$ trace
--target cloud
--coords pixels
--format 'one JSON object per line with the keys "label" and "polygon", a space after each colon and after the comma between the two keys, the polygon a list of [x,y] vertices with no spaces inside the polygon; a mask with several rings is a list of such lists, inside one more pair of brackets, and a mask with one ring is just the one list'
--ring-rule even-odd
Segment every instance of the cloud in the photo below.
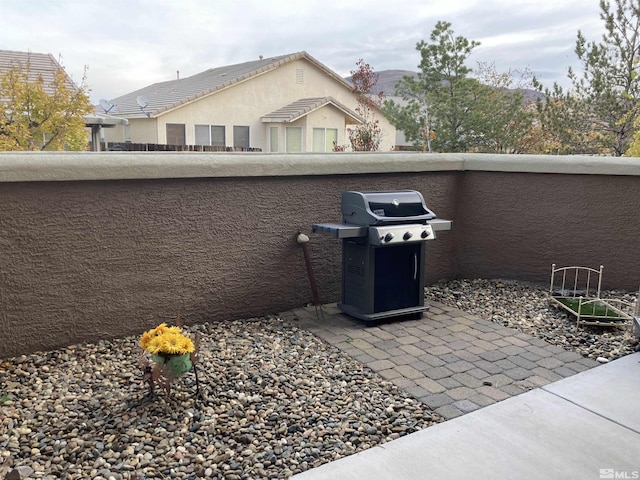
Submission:
{"label": "cloud", "polygon": [[88,83],[92,90],[92,99],[113,98],[153,83],[174,78],[177,70],[183,78],[208,68],[304,50],[342,75],[347,76],[361,57],[377,71],[388,69],[416,70],[420,59],[415,47],[418,40],[427,40],[437,20],[450,21],[456,34],[482,42],[470,59],[471,68],[478,61],[495,63],[498,70],[529,67],[543,79],[564,81],[568,67],[576,62],[573,52],[577,30],[582,29],[588,38],[597,40],[602,30],[597,0],[555,0],[494,0],[458,2],[447,0],[344,1],[332,3],[310,0],[294,3],[289,0],[239,0],[227,2],[213,2],[205,0],[157,0],[90,2],[75,0],[46,0],[1,0],[0,28],[4,49],[60,54],[68,71],[76,81],[81,80],[84,66],[88,66]]}

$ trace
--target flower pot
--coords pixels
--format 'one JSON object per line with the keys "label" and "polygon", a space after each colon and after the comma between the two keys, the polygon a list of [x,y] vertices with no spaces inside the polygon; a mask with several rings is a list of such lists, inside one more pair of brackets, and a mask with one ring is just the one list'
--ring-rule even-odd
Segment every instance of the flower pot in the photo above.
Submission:
{"label": "flower pot", "polygon": [[153,355],[153,360],[158,364],[164,367],[173,377],[178,377],[189,371],[192,367],[192,364],[189,352],[184,354],[167,354]]}

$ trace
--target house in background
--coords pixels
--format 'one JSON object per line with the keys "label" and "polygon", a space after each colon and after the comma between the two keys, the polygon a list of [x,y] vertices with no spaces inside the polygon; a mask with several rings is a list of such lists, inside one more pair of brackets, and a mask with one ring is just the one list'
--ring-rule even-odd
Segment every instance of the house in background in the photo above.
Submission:
{"label": "house in background", "polygon": [[[53,86],[55,76],[58,71],[63,68],[57,60],[50,54],[4,50],[0,50],[0,74],[4,74],[15,68],[20,69],[27,77],[27,82],[35,82],[38,78],[42,78],[44,92],[51,97],[55,92]],[[101,133],[103,128],[113,128],[117,126],[124,128],[127,124],[126,119],[114,117],[99,111],[83,117],[92,144],[94,150],[99,150]],[[77,90],[77,86],[65,71],[65,82],[68,89],[72,91]]]}
{"label": "house in background", "polygon": [[[102,102],[102,108],[111,108],[108,113],[128,120],[129,124],[104,133],[107,142],[123,142],[186,145],[208,145],[221,147],[258,148],[265,152],[331,152],[334,145],[348,145],[347,126],[360,124],[363,120],[355,111],[358,103],[351,84],[305,52],[292,54],[210,69],[192,76],[154,84],[106,102]],[[381,112],[376,111],[382,132],[381,151],[392,150],[397,132]]]}
{"label": "house in background", "polygon": [[[0,73],[8,73],[13,68],[19,68],[22,72],[28,74],[27,79],[29,83],[34,82],[40,77],[42,78],[44,91],[50,96],[54,93],[52,86],[56,72],[62,68],[62,67],[51,54],[2,50],[0,50]],[[75,90],[77,87],[68,74],[65,81],[68,90]]]}

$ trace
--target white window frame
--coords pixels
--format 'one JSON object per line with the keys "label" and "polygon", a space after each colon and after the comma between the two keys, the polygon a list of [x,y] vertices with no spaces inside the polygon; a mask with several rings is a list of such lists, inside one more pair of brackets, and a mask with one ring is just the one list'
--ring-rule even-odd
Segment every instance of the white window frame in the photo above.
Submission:
{"label": "white window frame", "polygon": [[[304,151],[304,142],[303,127],[298,127],[293,126],[285,128],[285,151],[288,153],[300,153]],[[290,132],[292,133],[294,129],[299,132],[300,142],[299,150],[290,150],[289,141],[289,136]]]}
{"label": "white window frame", "polygon": [[[199,145],[204,145],[209,146],[213,145],[213,128],[221,128],[223,135],[223,141],[222,145],[215,145],[215,146],[224,148],[226,145],[226,129],[225,125],[196,124],[194,127],[194,144]],[[196,131],[198,127],[205,127],[207,130],[207,143],[197,143],[197,136]]]}
{"label": "white window frame", "polygon": [[[165,132],[166,138],[165,143],[168,145],[186,145],[186,124],[182,123],[165,123]],[[182,132],[181,138],[183,139],[183,143],[177,143],[175,142],[169,143],[170,138],[169,137],[169,129],[171,128],[175,129],[181,127]]]}
{"label": "white window frame", "polygon": [[[210,137],[210,144],[213,146],[224,148],[226,147],[226,126],[224,125],[210,125],[209,131]],[[221,128],[222,130],[222,145],[214,145],[213,140],[213,129],[216,128]]]}
{"label": "white window frame", "polygon": [[[273,126],[269,127],[269,151],[273,153],[278,152],[279,150],[279,127],[277,126]],[[275,136],[274,134],[275,131]]]}
{"label": "white window frame", "polygon": [[[211,137],[210,126],[203,124],[195,124],[194,127],[194,144],[196,145],[211,146]],[[206,141],[203,137],[202,142],[198,142],[198,129],[202,130],[206,129]],[[203,133],[205,132],[200,132]]]}
{"label": "white window frame", "polygon": [[[329,146],[327,139],[327,132],[330,131],[335,132],[335,141],[337,145],[338,139],[338,128],[332,128],[314,127],[312,131],[313,138],[312,139],[313,142],[312,149],[313,152],[332,152],[334,147],[333,142]],[[322,149],[316,149],[316,132],[322,132]]]}
{"label": "white window frame", "polygon": [[[250,148],[251,142],[251,131],[250,126],[246,125],[234,125],[233,128],[233,147],[236,148]],[[247,145],[237,145],[236,133],[236,129],[238,129],[239,128],[246,129],[247,137]]]}

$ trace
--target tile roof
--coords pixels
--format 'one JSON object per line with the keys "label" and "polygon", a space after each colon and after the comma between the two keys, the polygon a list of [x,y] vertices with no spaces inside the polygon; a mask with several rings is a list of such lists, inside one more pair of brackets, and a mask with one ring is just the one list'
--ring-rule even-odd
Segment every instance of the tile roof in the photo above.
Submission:
{"label": "tile roof", "polygon": [[[113,115],[124,116],[128,118],[138,118],[153,117],[229,87],[248,79],[272,70],[282,65],[302,58],[306,59],[323,70],[337,81],[343,83],[347,88],[351,88],[351,84],[303,51],[296,53],[268,58],[226,66],[209,69],[193,76],[156,83],[111,100],[117,107],[109,113]],[[138,103],[138,99],[146,105],[143,110]]]}
{"label": "tile roof", "polygon": [[288,123],[293,122],[317,109],[329,104],[340,110],[351,119],[349,123],[359,124],[364,121],[361,116],[351,110],[331,97],[319,97],[313,98],[300,99],[294,102],[265,116],[261,117],[261,122]]}
{"label": "tile roof", "polygon": [[[17,67],[24,68],[29,65],[28,77],[29,81],[34,81],[39,76],[43,77],[44,89],[47,94],[53,94],[53,90],[50,86],[53,81],[55,72],[62,67],[51,54],[12,51],[6,50],[0,50],[0,72],[7,72],[11,69]],[[67,86],[74,91],[77,87],[67,74]]]}

